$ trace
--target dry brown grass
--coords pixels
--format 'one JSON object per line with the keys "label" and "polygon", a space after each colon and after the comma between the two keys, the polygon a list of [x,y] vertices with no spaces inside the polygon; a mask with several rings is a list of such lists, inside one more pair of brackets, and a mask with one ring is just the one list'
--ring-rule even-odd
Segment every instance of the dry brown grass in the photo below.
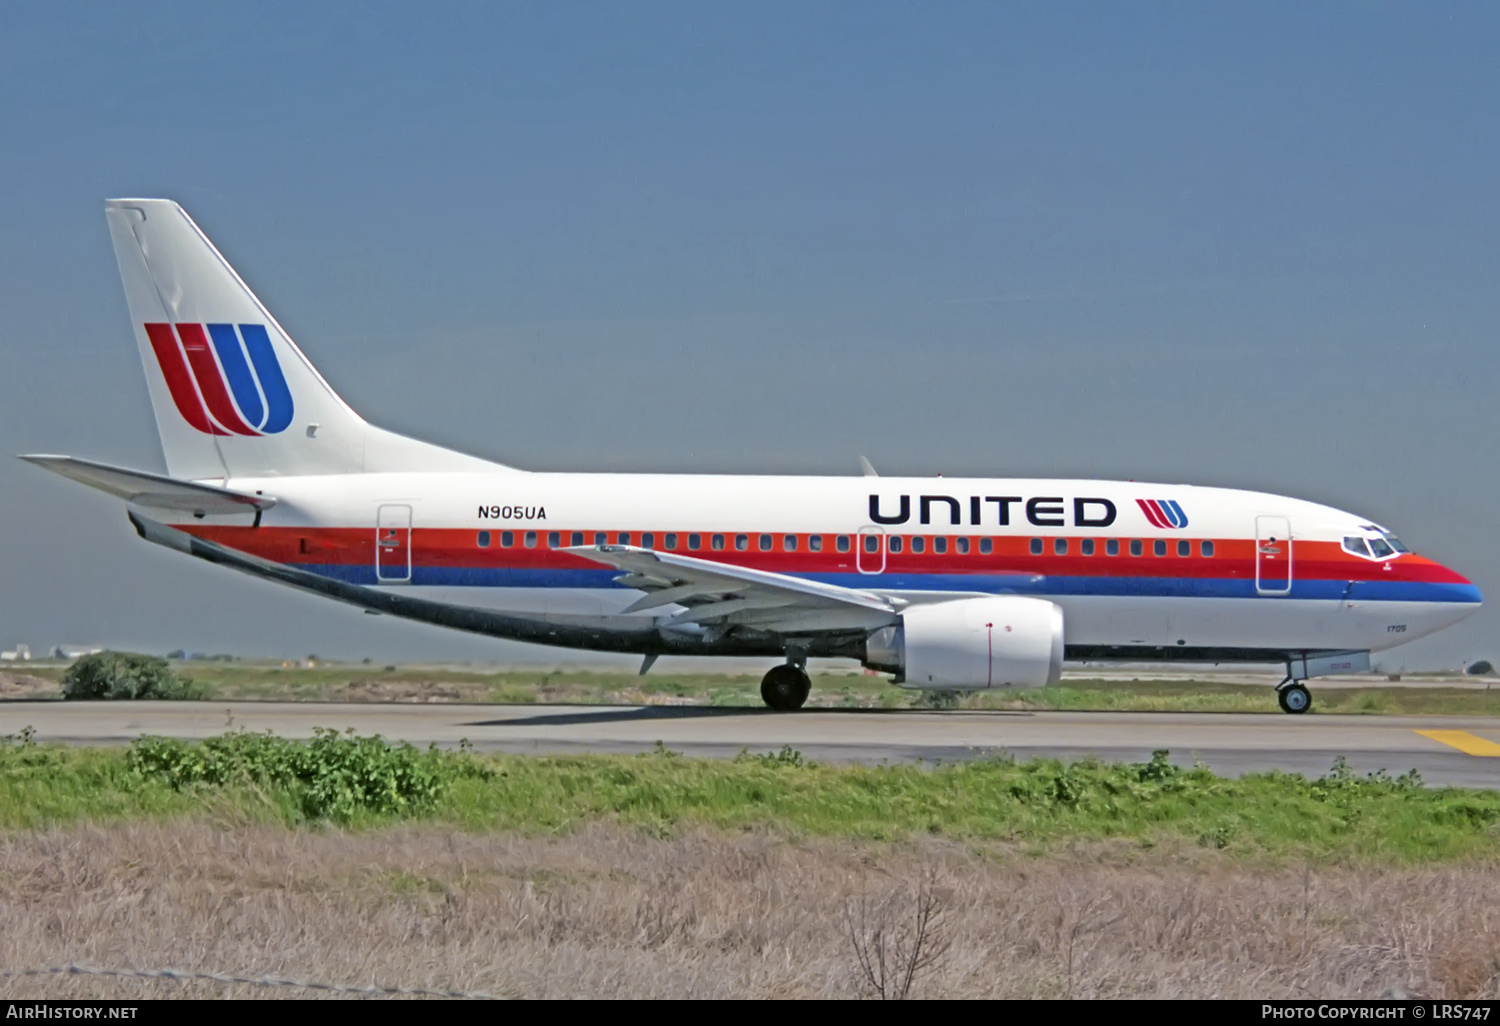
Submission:
{"label": "dry brown grass", "polygon": [[29,674],[12,672],[0,672],[0,700],[29,700],[57,698],[61,696],[61,686],[55,681]]}
{"label": "dry brown grass", "polygon": [[[897,846],[793,842],[762,834],[700,834],[664,840],[617,828],[592,827],[566,839],[466,834],[436,827],[357,835],[177,822],[70,829],[0,839],[0,965],[8,969],[64,964],[265,974],[340,983],[401,985],[531,996],[854,996],[866,993],[850,928],[908,937],[919,892],[936,898],[932,943],[941,956],[912,986],[912,996],[1494,997],[1500,994],[1500,865],[1407,869],[1303,868],[1255,869],[1200,850],[1150,853],[1095,846],[1044,858],[942,842]],[[151,981],[51,977],[0,980],[0,997],[134,997],[175,995],[308,996],[305,991]]]}

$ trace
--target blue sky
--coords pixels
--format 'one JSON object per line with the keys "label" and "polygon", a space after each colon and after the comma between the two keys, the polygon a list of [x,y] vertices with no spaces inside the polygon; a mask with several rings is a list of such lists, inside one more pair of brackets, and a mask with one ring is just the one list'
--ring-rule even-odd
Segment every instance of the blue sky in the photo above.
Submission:
{"label": "blue sky", "polygon": [[[1496,62],[1500,10],[1481,4],[482,4],[6,6],[0,41],[0,181],[11,198],[0,218],[0,436],[9,452],[54,451],[155,468],[161,458],[100,207],[106,195],[164,195],[182,201],[348,401],[374,423],[534,469],[847,473],[863,452],[885,473],[1090,475],[1244,486],[1329,502],[1390,524],[1410,543],[1500,594],[1494,425],[1500,165]],[[363,616],[139,544],[117,504],[13,460],[0,466],[7,586],[0,598],[0,643],[89,642],[269,655],[554,659],[560,656]],[[1500,656],[1493,611],[1388,658],[1412,666]]]}

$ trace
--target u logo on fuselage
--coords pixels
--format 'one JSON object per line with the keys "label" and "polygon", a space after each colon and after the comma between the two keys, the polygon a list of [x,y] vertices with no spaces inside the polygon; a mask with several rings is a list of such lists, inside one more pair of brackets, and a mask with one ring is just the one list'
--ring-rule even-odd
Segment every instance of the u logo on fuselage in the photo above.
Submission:
{"label": "u logo on fuselage", "polygon": [[281,433],[292,423],[293,400],[264,324],[148,323],[144,326],[176,407],[187,422],[198,431],[213,435],[260,436]]}
{"label": "u logo on fuselage", "polygon": [[1187,527],[1188,519],[1181,507],[1175,500],[1157,499],[1136,499],[1137,503],[1152,526],[1162,529],[1181,529]]}

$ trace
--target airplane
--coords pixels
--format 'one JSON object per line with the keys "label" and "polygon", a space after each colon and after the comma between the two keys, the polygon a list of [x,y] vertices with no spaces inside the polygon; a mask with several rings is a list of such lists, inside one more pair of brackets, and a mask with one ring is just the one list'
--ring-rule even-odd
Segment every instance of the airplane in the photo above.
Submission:
{"label": "airplane", "polygon": [[809,657],[850,658],[908,688],[936,691],[1038,687],[1058,683],[1065,661],[1273,662],[1287,668],[1276,694],[1284,712],[1306,713],[1309,678],[1369,671],[1371,653],[1432,634],[1477,612],[1480,591],[1459,573],[1410,550],[1386,526],[1325,505],[1261,492],[1134,481],[878,477],[865,459],[861,477],[753,476],[529,472],[395,434],[366,422],[342,400],[182,208],[166,198],[108,200],[106,214],[165,457],[166,476],[55,454],[20,458],[127,501],[128,518],[142,538],[187,555],[377,612],[503,639],[642,656],[641,674],[661,655],[765,657],[776,661],[761,681],[762,700],[773,710],[798,710],[810,694]]}

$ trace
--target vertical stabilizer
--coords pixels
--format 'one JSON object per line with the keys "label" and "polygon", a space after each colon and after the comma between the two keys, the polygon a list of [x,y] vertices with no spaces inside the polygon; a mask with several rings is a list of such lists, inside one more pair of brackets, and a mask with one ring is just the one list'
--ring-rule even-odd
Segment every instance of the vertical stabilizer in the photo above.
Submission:
{"label": "vertical stabilizer", "polygon": [[169,471],[173,477],[204,480],[238,477],[399,471],[504,470],[508,468],[394,434],[367,424],[336,394],[178,203],[161,199],[120,199],[106,202],[106,213]]}

